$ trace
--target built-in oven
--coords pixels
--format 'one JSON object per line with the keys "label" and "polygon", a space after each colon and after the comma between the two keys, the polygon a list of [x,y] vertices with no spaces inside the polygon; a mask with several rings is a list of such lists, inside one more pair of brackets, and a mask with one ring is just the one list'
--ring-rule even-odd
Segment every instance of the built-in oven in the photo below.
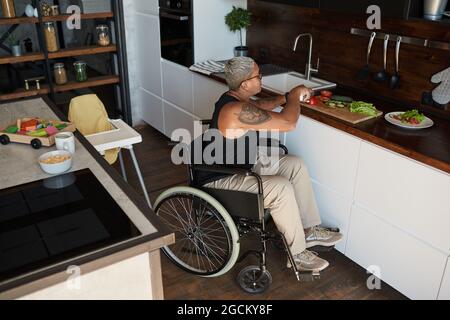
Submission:
{"label": "built-in oven", "polygon": [[162,58],[179,64],[184,66],[189,67],[194,63],[193,21],[192,6],[192,0],[159,0],[160,12],[161,53]]}

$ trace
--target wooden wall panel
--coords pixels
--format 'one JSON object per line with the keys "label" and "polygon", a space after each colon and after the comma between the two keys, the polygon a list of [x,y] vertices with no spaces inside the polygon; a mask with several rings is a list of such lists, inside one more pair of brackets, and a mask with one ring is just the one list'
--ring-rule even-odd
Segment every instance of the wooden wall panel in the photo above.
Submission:
{"label": "wooden wall panel", "polygon": [[[352,27],[365,29],[367,16],[363,15],[330,12],[323,10],[255,0],[249,0],[248,7],[253,15],[252,25],[247,32],[247,43],[250,48],[250,55],[263,64],[269,62],[291,68],[303,73],[306,62],[308,42],[303,39],[296,53],[292,51],[295,38],[299,33],[310,32],[314,35],[313,54],[313,66],[320,56],[319,77],[369,93],[389,99],[402,102],[407,106],[419,106],[426,110],[434,111],[446,117],[450,115],[450,111],[445,111],[420,105],[422,92],[432,90],[435,86],[430,80],[432,75],[450,66],[450,51],[415,46],[402,43],[400,55],[400,66],[401,86],[395,90],[389,89],[388,82],[378,83],[372,80],[358,81],[355,76],[365,63],[368,38],[349,34]],[[450,23],[425,21],[420,19],[403,20],[397,19],[382,19],[382,28],[379,32],[404,35],[433,40],[450,42]],[[371,68],[375,73],[382,69],[382,40],[377,39],[372,47]],[[388,72],[392,75],[395,65],[395,42],[391,41],[389,46],[388,59]],[[268,48],[268,56],[261,55],[261,48]]]}

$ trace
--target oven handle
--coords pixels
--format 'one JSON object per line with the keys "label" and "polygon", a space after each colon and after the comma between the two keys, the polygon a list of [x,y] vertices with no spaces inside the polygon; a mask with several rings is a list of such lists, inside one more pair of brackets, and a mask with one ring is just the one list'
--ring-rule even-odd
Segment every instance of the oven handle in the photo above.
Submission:
{"label": "oven handle", "polygon": [[166,18],[174,20],[182,21],[186,21],[189,20],[189,16],[182,16],[168,13],[164,12],[160,12],[160,17]]}

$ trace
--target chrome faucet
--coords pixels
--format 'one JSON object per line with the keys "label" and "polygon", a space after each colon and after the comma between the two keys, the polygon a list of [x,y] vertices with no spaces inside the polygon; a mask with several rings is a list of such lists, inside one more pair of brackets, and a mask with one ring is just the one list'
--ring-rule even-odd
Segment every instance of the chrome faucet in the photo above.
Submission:
{"label": "chrome faucet", "polygon": [[311,78],[311,73],[317,73],[319,69],[319,65],[320,61],[318,57],[317,63],[317,67],[315,68],[312,67],[312,61],[311,63],[312,57],[313,37],[311,33],[304,33],[297,36],[293,49],[294,53],[296,51],[299,39],[302,37],[306,36],[310,38],[309,50],[308,59],[305,69],[305,76],[306,80],[310,80]]}

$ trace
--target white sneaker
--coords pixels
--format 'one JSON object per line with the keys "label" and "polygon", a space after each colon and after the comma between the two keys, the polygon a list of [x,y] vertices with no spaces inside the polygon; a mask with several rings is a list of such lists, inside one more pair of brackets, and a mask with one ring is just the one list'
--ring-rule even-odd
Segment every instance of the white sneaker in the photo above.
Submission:
{"label": "white sneaker", "polygon": [[343,236],[341,233],[332,231],[322,227],[316,226],[311,229],[310,234],[306,238],[306,248],[310,248],[316,246],[322,246],[329,247],[333,246],[339,242]]}
{"label": "white sneaker", "polygon": [[[319,257],[317,253],[309,250],[306,250],[301,253],[294,256],[294,260],[298,271],[314,271],[319,272],[323,270],[329,266],[329,262]],[[289,268],[293,267],[292,266],[288,258],[287,267]]]}

